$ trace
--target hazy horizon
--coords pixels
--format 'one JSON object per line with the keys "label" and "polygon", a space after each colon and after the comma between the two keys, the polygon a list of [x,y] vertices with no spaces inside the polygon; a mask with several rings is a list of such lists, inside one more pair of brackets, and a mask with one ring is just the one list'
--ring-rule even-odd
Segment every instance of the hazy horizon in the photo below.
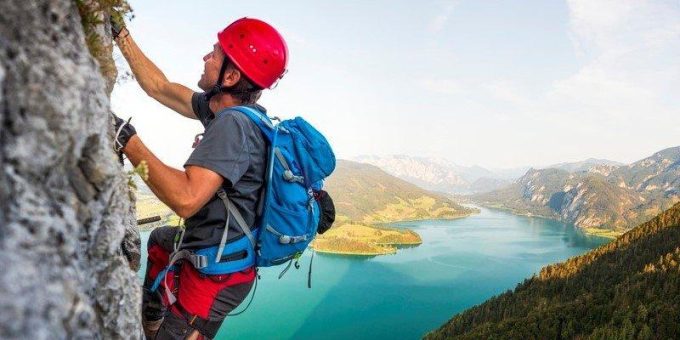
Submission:
{"label": "hazy horizon", "polygon": [[486,166],[482,164],[465,164],[456,162],[455,160],[444,157],[430,157],[414,155],[400,154],[389,154],[379,155],[375,154],[371,155],[366,154],[364,155],[359,155],[346,159],[349,160],[356,160],[363,157],[407,157],[429,159],[441,159],[449,162],[456,166],[469,167],[474,167],[478,166],[490,170],[507,170],[533,167],[534,168],[541,168],[553,166],[565,163],[577,163],[591,160],[610,161],[619,163],[622,165],[628,165],[646,158],[653,155],[655,153],[670,148],[680,147],[680,145],[672,146],[655,151],[655,152],[630,162],[622,162],[617,160],[605,158],[599,158],[591,157],[580,159],[566,160],[558,162],[546,164],[529,164],[517,166],[506,167]]}
{"label": "hazy horizon", "polygon": [[[198,90],[195,85],[203,69],[202,57],[216,40],[216,32],[234,20],[247,15],[267,20],[280,30],[288,42],[290,54],[289,72],[276,89],[264,93],[261,102],[273,114],[287,118],[300,114],[317,126],[329,138],[339,158],[352,159],[360,155],[405,155],[446,158],[459,165],[504,169],[580,161],[590,158],[606,159],[629,164],[666,148],[677,146],[680,133],[680,58],[680,4],[676,1],[428,1],[421,3],[381,1],[336,3],[303,1],[292,3],[269,1],[239,3],[191,2],[168,2],[164,5],[130,0],[136,16],[129,24],[131,33],[145,53],[161,68],[169,79]],[[191,151],[192,138],[202,130],[200,124],[181,117],[147,97],[134,81],[118,83],[111,99],[114,110],[123,117],[134,116],[133,123],[152,151],[169,164],[180,168]]]}

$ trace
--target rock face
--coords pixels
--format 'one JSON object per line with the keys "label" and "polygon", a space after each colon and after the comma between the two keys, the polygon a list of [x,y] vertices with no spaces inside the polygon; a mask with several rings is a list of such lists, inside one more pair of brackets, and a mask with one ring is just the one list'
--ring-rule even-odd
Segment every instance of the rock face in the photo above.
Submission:
{"label": "rock face", "polygon": [[105,82],[85,45],[79,14],[74,1],[58,0],[4,1],[0,7],[0,258],[2,272],[0,279],[0,338],[44,339],[87,338],[140,338],[140,312],[141,288],[135,272],[139,265],[139,236],[134,227],[134,214],[126,178],[111,149],[111,120]]}

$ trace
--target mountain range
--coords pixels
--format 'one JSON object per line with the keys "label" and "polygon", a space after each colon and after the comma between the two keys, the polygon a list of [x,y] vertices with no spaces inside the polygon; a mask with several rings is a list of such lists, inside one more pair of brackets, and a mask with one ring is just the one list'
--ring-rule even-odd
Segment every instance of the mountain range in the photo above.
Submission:
{"label": "mountain range", "polygon": [[439,328],[427,335],[426,339],[672,339],[680,338],[680,231],[680,202],[649,221],[638,226],[609,243],[587,253],[570,259],[565,262],[544,267],[538,275],[526,280],[515,288],[457,315]]}
{"label": "mountain range", "polygon": [[402,155],[382,156],[366,155],[357,157],[353,160],[374,165],[390,174],[417,185],[427,190],[451,194],[473,193],[493,190],[505,186],[524,173],[528,168],[490,170],[479,166],[461,166],[443,158],[418,157]]}
{"label": "mountain range", "polygon": [[680,200],[680,147],[673,147],[658,152],[649,157],[627,165],[619,165],[612,163],[583,162],[583,164],[562,164],[556,168],[538,169],[531,169],[511,185],[494,191],[470,196],[472,200],[482,205],[510,210],[518,214],[538,215],[562,220],[586,228],[597,228],[623,231],[652,217]]}

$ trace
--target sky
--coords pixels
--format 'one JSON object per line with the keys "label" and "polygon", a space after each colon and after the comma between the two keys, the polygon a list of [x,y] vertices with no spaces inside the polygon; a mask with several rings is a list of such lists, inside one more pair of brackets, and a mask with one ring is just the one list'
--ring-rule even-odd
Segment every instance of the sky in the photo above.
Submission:
{"label": "sky", "polygon": [[[290,55],[288,72],[275,89],[265,91],[260,101],[272,115],[287,118],[303,116],[327,136],[338,158],[349,159],[361,155],[403,155],[444,158],[461,165],[478,165],[494,168],[546,165],[595,157],[630,163],[665,148],[680,145],[680,1],[584,0],[551,1],[473,0],[447,1],[162,1],[129,0],[136,16],[127,24],[132,35],[146,55],[172,80],[198,91],[196,84],[203,70],[202,57],[211,50],[218,31],[236,19],[246,16],[265,20],[278,29],[287,41]],[[194,136],[203,131],[199,122],[182,117],[148,97],[132,79],[119,81],[112,96],[112,108],[122,117],[130,117],[141,138],[162,161],[179,168],[190,155]],[[120,53],[116,57],[120,70],[128,69]]]}

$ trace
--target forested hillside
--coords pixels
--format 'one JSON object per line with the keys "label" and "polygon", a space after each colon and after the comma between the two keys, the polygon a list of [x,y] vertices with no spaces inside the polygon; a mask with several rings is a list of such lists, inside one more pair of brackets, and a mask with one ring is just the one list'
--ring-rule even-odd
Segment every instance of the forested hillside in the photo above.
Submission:
{"label": "forested hillside", "polygon": [[655,218],[634,228],[610,243],[583,255],[572,258],[565,262],[543,268],[539,274],[518,285],[514,291],[509,291],[454,317],[439,329],[427,335],[429,339],[455,338],[468,339],[530,339],[534,338],[551,339],[675,339],[680,338],[680,235],[680,202]]}
{"label": "forested hillside", "polygon": [[476,212],[476,210],[461,206],[441,195],[423,190],[415,185],[390,175],[379,168],[368,164],[339,160],[335,171],[325,184],[326,189],[333,197],[340,220],[349,220],[364,223],[389,222],[404,220],[410,220],[434,218],[450,218],[466,216]]}

